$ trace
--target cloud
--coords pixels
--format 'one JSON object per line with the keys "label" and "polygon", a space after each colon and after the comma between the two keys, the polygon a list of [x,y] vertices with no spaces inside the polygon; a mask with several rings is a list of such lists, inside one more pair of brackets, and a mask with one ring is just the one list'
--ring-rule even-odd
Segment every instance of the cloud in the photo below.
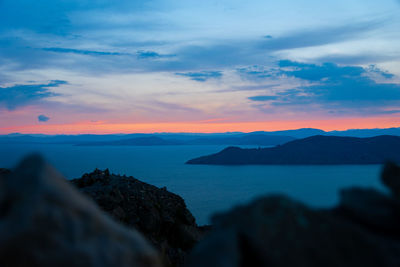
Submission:
{"label": "cloud", "polygon": [[367,53],[345,54],[329,54],[315,58],[313,61],[318,63],[329,62],[342,65],[365,65],[373,63],[378,63],[396,60],[400,60],[400,54],[387,54],[372,52]]}
{"label": "cloud", "polygon": [[19,107],[29,105],[46,98],[57,95],[48,89],[52,87],[57,87],[64,84],[68,83],[65,81],[54,80],[46,84],[20,85],[16,85],[9,87],[0,87],[0,107],[2,106],[10,110],[14,110]]}
{"label": "cloud", "polygon": [[[339,66],[335,64],[331,63],[325,63],[321,65],[309,64],[295,62],[288,60],[283,60],[279,62],[280,73],[305,80],[314,81],[319,81],[325,78],[336,81],[338,79],[346,77],[352,77],[354,78],[359,77],[367,72],[361,67],[353,66]],[[288,68],[287,70],[284,68]]]}
{"label": "cloud", "polygon": [[[257,101],[268,101],[271,105],[280,106],[297,106],[318,105],[326,110],[332,109],[338,112],[342,110],[350,112],[379,113],[388,113],[387,107],[392,107],[392,110],[397,110],[400,105],[400,84],[392,83],[391,79],[394,75],[385,71],[381,70],[375,66],[371,66],[364,68],[357,66],[341,66],[331,63],[326,63],[319,65],[302,63],[285,60],[279,62],[279,73],[285,77],[293,77],[306,82],[310,85],[302,86],[280,92],[273,97],[264,95],[260,95],[249,97],[250,100]],[[382,82],[378,82],[372,78],[375,75],[380,75]]]}
{"label": "cloud", "polygon": [[192,80],[200,82],[204,82],[210,79],[221,78],[223,74],[222,73],[221,71],[204,71],[200,72],[195,72],[179,73],[175,73],[176,75],[181,76],[187,77],[191,79]]}
{"label": "cloud", "polygon": [[[203,69],[213,69],[236,68],[240,66],[255,65],[265,65],[272,64],[276,59],[276,53],[283,50],[319,46],[352,40],[357,40],[384,25],[383,21],[371,20],[369,21],[352,23],[351,25],[346,24],[328,27],[322,27],[311,30],[307,29],[271,38],[248,38],[219,40],[214,42],[209,41],[202,44],[190,45],[182,45],[174,47],[173,54],[176,55],[173,59],[163,62],[156,62],[145,66],[148,70],[157,71],[197,71]],[[267,75],[261,72],[257,75]]]}
{"label": "cloud", "polygon": [[[383,22],[374,20],[343,25],[302,30],[292,33],[278,34],[243,38],[235,36],[216,38],[205,38],[203,42],[183,41],[178,38],[170,39],[168,33],[182,30],[168,23],[168,30],[154,24],[164,24],[156,19],[160,14],[156,12],[159,2],[152,0],[145,4],[133,3],[141,1],[119,1],[114,5],[108,0],[94,2],[73,0],[57,4],[48,0],[43,0],[33,6],[37,14],[28,14],[24,17],[27,12],[19,10],[24,4],[18,4],[19,1],[3,0],[4,10],[0,4],[0,14],[3,26],[0,26],[0,65],[8,66],[7,71],[55,68],[89,74],[118,73],[168,72],[175,73],[197,72],[208,69],[218,70],[249,65],[267,65],[276,61],[276,52],[287,49],[295,49],[300,47],[313,46],[339,42],[345,40],[359,39],[362,35],[370,32],[383,25]],[[70,57],[69,54],[93,56],[90,61],[80,57]],[[36,17],[45,11],[51,14],[42,14],[43,18]],[[26,5],[29,0],[21,0]],[[20,22],[14,21],[23,16]],[[5,10],[13,15],[5,14]],[[155,29],[149,29],[153,24]]]}
{"label": "cloud", "polygon": [[305,30],[291,33],[286,35],[279,36],[274,38],[270,38],[262,42],[261,46],[263,49],[276,51],[279,50],[294,49],[301,48],[318,46],[346,41],[349,40],[357,39],[369,32],[383,26],[385,22],[381,21],[372,20],[370,21],[354,23],[343,25],[317,28],[309,30]]}
{"label": "cloud", "polygon": [[262,95],[258,96],[248,97],[249,100],[256,101],[264,101],[277,100],[278,98],[278,96]]}
{"label": "cloud", "polygon": [[48,116],[41,114],[43,115],[39,115],[38,117],[38,121],[41,122],[46,122],[50,120],[50,117],[46,117]]}
{"label": "cloud", "polygon": [[[43,48],[44,52],[45,51],[60,53],[69,53],[85,55],[96,56],[134,56],[134,54],[117,52],[100,51],[88,50],[76,49],[70,48],[66,48],[53,47],[49,48]],[[160,54],[154,51],[149,51],[140,50],[136,52],[136,57],[139,59],[154,59],[167,58],[174,57],[174,55],[172,55]]]}
{"label": "cloud", "polygon": [[260,78],[266,78],[273,77],[273,70],[270,68],[265,68],[264,66],[252,65],[254,66],[238,68],[237,71],[241,76],[250,76],[254,79],[255,77]]}
{"label": "cloud", "polygon": [[153,58],[158,58],[162,57],[159,53],[152,51],[145,51],[141,50],[143,51],[138,51],[137,53],[137,57],[140,59],[145,59],[150,58],[155,59]]}
{"label": "cloud", "polygon": [[368,72],[377,74],[383,76],[385,78],[390,79],[395,77],[395,75],[388,72],[389,71],[384,71],[380,69],[374,65],[370,65],[368,69],[367,68]]}
{"label": "cloud", "polygon": [[99,56],[112,56],[129,55],[125,53],[113,52],[98,51],[86,50],[82,50],[78,49],[64,48],[50,47],[52,48],[43,48],[44,51],[47,51],[61,53],[69,53],[86,55]]}
{"label": "cloud", "polygon": [[137,51],[137,58],[140,59],[153,59],[168,58],[173,57],[176,55],[172,55],[160,54],[154,51],[149,51],[139,50],[141,51]]}

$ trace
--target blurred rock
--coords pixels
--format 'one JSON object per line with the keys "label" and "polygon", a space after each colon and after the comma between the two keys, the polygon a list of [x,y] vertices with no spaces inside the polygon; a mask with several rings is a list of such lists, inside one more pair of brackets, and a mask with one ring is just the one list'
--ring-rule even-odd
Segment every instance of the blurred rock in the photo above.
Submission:
{"label": "blurred rock", "polygon": [[81,194],[74,188],[58,173],[38,156],[31,156],[24,160],[11,175],[4,176],[0,180],[0,266],[14,267],[19,266],[39,267],[104,266],[132,267],[137,266],[160,266],[157,253],[137,231],[128,229],[114,222],[106,215],[90,200]]}
{"label": "blurred rock", "polygon": [[213,218],[213,231],[195,248],[186,265],[192,267],[202,266],[215,267],[264,266],[273,267],[277,266],[292,267],[347,266],[351,267],[362,266],[400,266],[400,244],[398,240],[383,237],[370,232],[351,221],[335,215],[329,211],[320,211],[314,210],[288,198],[279,196],[273,196],[256,200],[249,205],[238,207],[231,211]]}
{"label": "blurred rock", "polygon": [[183,264],[186,255],[202,237],[204,231],[196,225],[195,219],[187,208],[183,199],[179,196],[170,192],[165,188],[158,188],[149,184],[140,181],[135,178],[111,174],[108,170],[102,171],[97,169],[93,172],[82,176],[81,178],[70,181],[77,186],[80,191],[90,196],[105,211],[112,215],[115,219],[128,226],[137,229],[151,241],[162,254],[164,261],[167,266],[175,266]]}
{"label": "blurred rock", "polygon": [[394,163],[393,162],[389,162],[385,164],[382,174],[382,182],[391,190],[392,194],[398,198],[400,198],[400,167]]}
{"label": "blurred rock", "polygon": [[373,189],[353,188],[342,190],[340,194],[340,201],[339,205],[335,210],[336,214],[354,222],[367,229],[378,234],[392,237],[400,238],[400,202],[396,199],[377,191]]}
{"label": "blurred rock", "polygon": [[0,168],[0,177],[3,176],[10,174],[12,172],[8,169],[2,168]]}

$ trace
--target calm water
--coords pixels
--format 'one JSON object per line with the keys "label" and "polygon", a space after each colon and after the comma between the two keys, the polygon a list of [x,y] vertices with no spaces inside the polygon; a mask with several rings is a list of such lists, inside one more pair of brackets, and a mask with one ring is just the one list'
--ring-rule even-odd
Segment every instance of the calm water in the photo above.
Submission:
{"label": "calm water", "polygon": [[196,218],[199,224],[208,223],[210,215],[218,211],[225,210],[264,194],[283,193],[310,205],[320,207],[325,207],[333,205],[338,202],[338,190],[345,187],[354,186],[369,186],[380,188],[379,177],[381,166],[376,165],[312,166],[224,166],[184,165],[186,160],[199,156],[214,153],[224,148],[224,146],[163,146],[141,147],[81,147],[69,145],[2,145],[0,147],[0,167],[13,168],[21,158],[28,153],[39,152],[43,154],[47,160],[69,179],[79,177],[86,172],[90,172],[95,168],[105,169],[109,168],[113,173],[131,175],[141,180],[160,187],[165,186],[171,191],[180,195],[185,199],[188,207]]}

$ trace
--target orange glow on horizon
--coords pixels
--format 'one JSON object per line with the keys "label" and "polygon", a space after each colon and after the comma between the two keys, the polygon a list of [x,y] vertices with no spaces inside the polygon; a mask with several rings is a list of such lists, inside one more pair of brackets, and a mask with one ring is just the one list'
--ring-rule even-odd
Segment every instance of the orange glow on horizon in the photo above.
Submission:
{"label": "orange glow on horizon", "polygon": [[0,127],[0,134],[18,133],[33,134],[105,134],[128,133],[150,133],[159,132],[206,133],[231,132],[273,131],[304,128],[315,128],[327,131],[336,130],[359,129],[384,128],[400,127],[400,119],[395,117],[375,117],[373,118],[354,118],[336,119],[316,120],[282,121],[248,122],[231,122],[227,123],[217,122],[175,122],[147,123],[112,123],[102,122],[98,123],[88,122],[80,122],[72,124],[47,124],[7,127]]}

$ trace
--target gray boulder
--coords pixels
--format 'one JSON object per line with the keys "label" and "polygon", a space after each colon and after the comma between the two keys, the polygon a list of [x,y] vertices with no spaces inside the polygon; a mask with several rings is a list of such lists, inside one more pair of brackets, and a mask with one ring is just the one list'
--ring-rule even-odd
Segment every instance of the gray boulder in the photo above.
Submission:
{"label": "gray boulder", "polygon": [[113,266],[125,267],[142,266],[160,266],[157,253],[137,231],[120,226],[102,212],[94,203],[71,186],[57,171],[47,164],[38,156],[29,156],[19,165],[11,175],[1,176],[0,181],[0,266],[12,267],[17,266],[43,267],[50,266],[66,267],[77,266],[98,266],[102,267]]}

